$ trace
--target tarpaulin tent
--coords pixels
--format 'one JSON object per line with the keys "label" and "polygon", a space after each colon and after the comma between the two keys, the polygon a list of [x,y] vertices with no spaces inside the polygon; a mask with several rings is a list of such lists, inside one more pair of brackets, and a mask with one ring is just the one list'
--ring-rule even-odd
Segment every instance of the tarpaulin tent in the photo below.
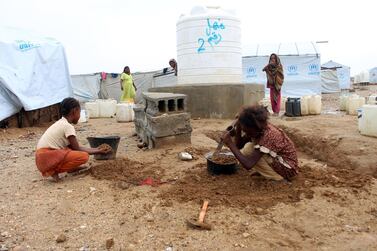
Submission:
{"label": "tarpaulin tent", "polygon": [[321,65],[321,70],[330,70],[335,71],[338,79],[339,87],[341,89],[349,89],[351,84],[350,75],[350,67],[346,66],[336,62],[330,60],[330,61]]}
{"label": "tarpaulin tent", "polygon": [[[284,69],[285,80],[282,89],[282,95],[289,97],[298,97],[306,95],[321,94],[320,61],[320,56],[314,44],[312,43],[292,43],[288,44],[262,45],[246,46],[244,53],[249,55],[242,58],[243,76],[243,82],[246,83],[266,84],[266,73],[261,70],[268,64],[270,54],[274,53],[278,54]],[[266,94],[270,92],[266,89]]]}
{"label": "tarpaulin tent", "polygon": [[377,67],[375,67],[369,70],[369,82],[375,84],[377,83]]}
{"label": "tarpaulin tent", "polygon": [[337,72],[332,70],[321,70],[322,91],[322,93],[333,93],[340,92],[339,82],[337,74]]}
{"label": "tarpaulin tent", "polygon": [[65,52],[63,45],[54,39],[36,35],[30,32],[13,28],[0,27],[0,121],[9,117],[15,114],[23,108],[27,111],[33,110],[45,107],[61,102],[61,100],[69,96],[73,96],[71,82]]}
{"label": "tarpaulin tent", "polygon": [[99,98],[101,81],[101,77],[100,73],[94,73],[92,74],[72,75],[71,77],[72,81],[72,85],[74,96],[75,98],[81,102],[85,102],[91,100],[95,100]]}
{"label": "tarpaulin tent", "polygon": [[[109,98],[117,100],[119,102],[121,94],[120,83],[120,74],[116,73],[105,73],[107,78],[102,79],[100,73],[93,73],[95,74],[72,75],[72,85],[75,98],[83,102],[100,98],[108,99]],[[132,74],[135,85],[137,87],[136,96],[136,100],[140,100],[142,92],[147,92],[149,88],[158,87],[173,86],[177,84],[177,76],[174,75],[174,71],[169,70],[165,73],[162,69],[157,71],[143,72],[137,72]]]}

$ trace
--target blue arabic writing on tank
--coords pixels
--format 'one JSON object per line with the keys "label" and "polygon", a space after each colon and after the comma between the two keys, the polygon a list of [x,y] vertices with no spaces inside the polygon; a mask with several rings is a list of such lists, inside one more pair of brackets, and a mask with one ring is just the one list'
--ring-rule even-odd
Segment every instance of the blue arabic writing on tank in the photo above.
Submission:
{"label": "blue arabic writing on tank", "polygon": [[207,42],[212,48],[216,45],[218,45],[222,40],[221,30],[225,30],[225,25],[220,21],[222,20],[218,19],[211,24],[211,22],[209,18],[207,18],[207,25],[205,33],[206,37],[207,38],[199,38],[198,41],[199,46],[197,50],[198,53],[203,53],[206,49],[205,43]]}

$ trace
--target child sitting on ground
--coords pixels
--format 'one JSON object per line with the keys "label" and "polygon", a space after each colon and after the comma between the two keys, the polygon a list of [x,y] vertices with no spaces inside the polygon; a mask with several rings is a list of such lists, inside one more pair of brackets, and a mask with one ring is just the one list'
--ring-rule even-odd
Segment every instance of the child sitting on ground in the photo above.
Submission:
{"label": "child sitting on ground", "polygon": [[227,145],[245,169],[249,170],[253,169],[254,173],[262,175],[266,178],[278,181],[283,180],[290,180],[297,175],[299,171],[297,153],[294,144],[284,132],[272,124],[268,123],[268,111],[262,106],[247,106],[242,109],[235,124],[235,140],[233,141],[231,133],[228,131],[223,134],[222,139],[225,145]]}
{"label": "child sitting on ground", "polygon": [[60,105],[60,110],[62,118],[47,129],[40,139],[37,145],[37,149],[35,157],[37,167],[44,177],[48,177],[51,176],[55,181],[59,181],[59,173],[78,171],[82,169],[80,166],[88,161],[89,157],[89,154],[104,154],[108,153],[108,149],[92,148],[86,148],[79,146],[76,136],[75,127],[71,124],[77,124],[80,117],[80,112],[81,110],[79,102],[73,98],[65,98]]}

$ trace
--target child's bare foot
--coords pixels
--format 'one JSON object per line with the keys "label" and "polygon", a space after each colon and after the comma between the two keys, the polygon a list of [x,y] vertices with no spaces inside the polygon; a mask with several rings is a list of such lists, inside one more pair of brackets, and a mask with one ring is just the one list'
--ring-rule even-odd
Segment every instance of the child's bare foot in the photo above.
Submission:
{"label": "child's bare foot", "polygon": [[52,175],[51,176],[54,182],[59,182],[60,181],[59,174],[57,173],[55,173]]}

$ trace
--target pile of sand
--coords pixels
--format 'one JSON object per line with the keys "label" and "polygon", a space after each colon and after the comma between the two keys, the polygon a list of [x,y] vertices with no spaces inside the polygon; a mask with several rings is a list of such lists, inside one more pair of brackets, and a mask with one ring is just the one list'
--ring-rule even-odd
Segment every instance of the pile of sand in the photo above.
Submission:
{"label": "pile of sand", "polygon": [[[256,208],[268,208],[280,203],[294,203],[299,201],[304,198],[311,199],[314,193],[312,187],[322,187],[329,186],[350,188],[350,191],[357,193],[363,187],[370,183],[371,178],[364,175],[360,175],[349,170],[343,170],[328,168],[315,169],[305,166],[301,169],[301,173],[291,182],[281,182],[269,181],[257,176],[250,177],[250,173],[241,168],[235,175],[224,175],[214,176],[208,173],[205,164],[197,164],[197,168],[188,170],[185,177],[174,184],[160,194],[161,198],[170,203],[175,200],[179,202],[184,202],[193,201],[197,203],[204,199],[209,199],[212,206],[221,206],[243,208],[248,208],[253,214]],[[329,197],[337,195],[328,194]]]}
{"label": "pile of sand", "polygon": [[151,178],[157,180],[161,179],[162,171],[153,166],[149,164],[145,164],[125,158],[110,160],[102,162],[98,162],[91,168],[91,172],[92,176],[98,179],[103,180],[103,179],[113,181],[117,183],[120,181],[126,182],[133,185],[140,185],[142,181],[147,178]]}

